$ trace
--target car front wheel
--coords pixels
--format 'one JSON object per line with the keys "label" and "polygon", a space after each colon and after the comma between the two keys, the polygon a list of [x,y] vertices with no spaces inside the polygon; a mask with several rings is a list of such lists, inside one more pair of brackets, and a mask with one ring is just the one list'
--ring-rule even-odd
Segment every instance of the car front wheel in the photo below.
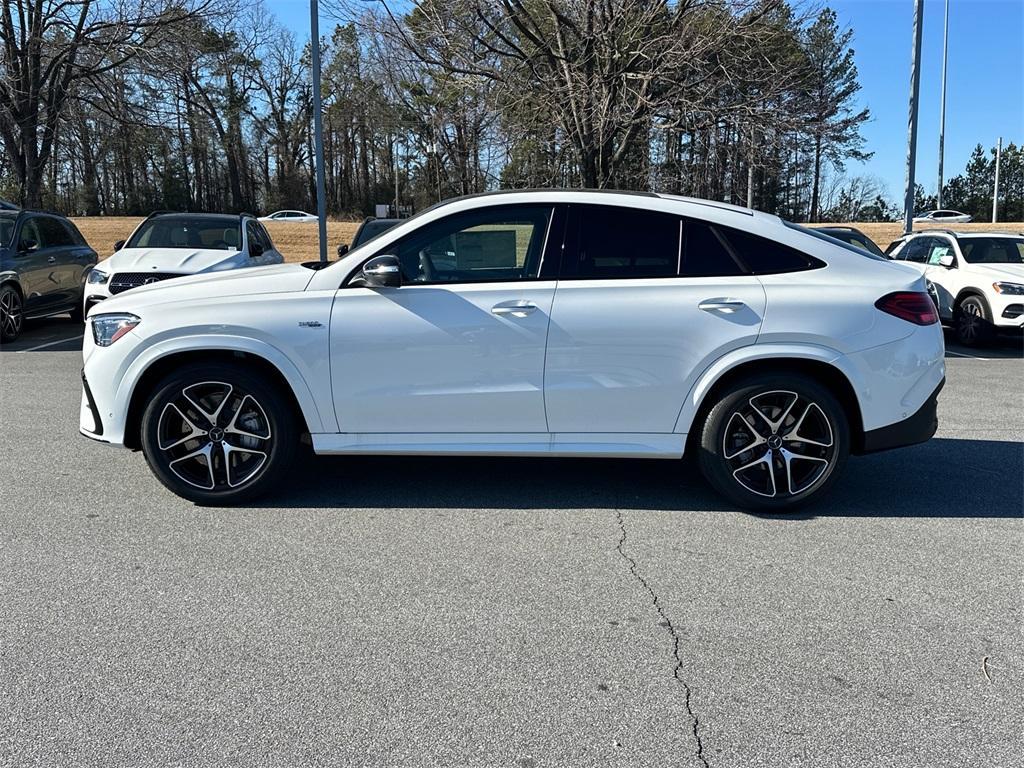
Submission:
{"label": "car front wheel", "polygon": [[990,340],[993,330],[989,312],[986,302],[978,296],[968,296],[960,302],[956,316],[956,335],[959,342],[967,346],[977,346],[985,343]]}
{"label": "car front wheel", "polygon": [[783,511],[808,502],[826,492],[839,475],[849,453],[850,439],[847,419],[841,406],[830,392],[811,378],[801,375],[772,374],[756,376],[738,382],[720,396],[705,419],[700,437],[699,464],[703,474],[715,489],[742,508]]}
{"label": "car front wheel", "polygon": [[21,332],[24,321],[23,304],[20,293],[10,285],[4,285],[0,290],[0,339],[4,342],[11,342],[17,339]]}
{"label": "car front wheel", "polygon": [[166,378],[159,384],[142,417],[142,447],[148,463],[159,480],[177,495],[203,505],[232,505],[251,499],[279,487],[294,459],[299,441],[299,434],[293,409],[278,388],[244,366],[218,364],[186,366]]}

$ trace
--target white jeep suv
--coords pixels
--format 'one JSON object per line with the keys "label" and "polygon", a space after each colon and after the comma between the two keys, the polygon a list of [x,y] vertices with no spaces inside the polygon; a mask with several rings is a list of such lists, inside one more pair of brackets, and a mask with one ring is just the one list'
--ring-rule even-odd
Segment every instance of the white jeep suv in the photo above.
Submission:
{"label": "white jeep suv", "polygon": [[891,258],[914,268],[925,276],[942,321],[953,326],[958,340],[967,345],[986,343],[998,330],[1019,331],[1024,327],[1024,236],[1001,233],[970,232],[964,233],[926,231],[906,236],[890,253]]}
{"label": "white jeep suv", "polygon": [[88,311],[99,302],[136,287],[183,276],[283,263],[283,257],[276,249],[263,225],[250,214],[233,215],[225,214],[156,212],[139,224],[127,241],[114,243],[114,253],[90,272],[84,291],[84,313]]}
{"label": "white jeep suv", "polygon": [[305,433],[319,454],[413,454],[630,457],[677,459],[692,451],[712,485],[739,506],[780,510],[817,497],[837,479],[848,455],[922,442],[936,430],[936,398],[944,380],[944,339],[920,273],[773,216],[715,203],[655,194],[533,190],[472,196],[436,205],[325,266],[295,264],[177,280],[117,295],[92,313],[85,342],[80,431],[91,438],[142,450],[157,478],[175,493],[201,504],[233,504],[263,492],[287,488],[288,469]]}

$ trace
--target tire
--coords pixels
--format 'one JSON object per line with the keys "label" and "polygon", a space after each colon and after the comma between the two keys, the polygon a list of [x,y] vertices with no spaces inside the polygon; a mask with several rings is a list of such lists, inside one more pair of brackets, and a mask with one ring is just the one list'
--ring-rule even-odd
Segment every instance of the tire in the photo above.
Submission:
{"label": "tire", "polygon": [[720,494],[744,509],[780,512],[792,510],[825,494],[841,473],[850,450],[850,428],[845,412],[833,395],[814,379],[800,374],[761,374],[742,379],[721,394],[708,413],[700,431],[699,466],[703,475]]}
{"label": "tire", "polygon": [[286,394],[251,369],[240,364],[188,365],[168,376],[158,384],[142,416],[142,448],[148,464],[161,483],[177,495],[201,505],[234,505],[260,496],[279,486],[286,476],[299,448],[298,420]]}
{"label": "tire", "polygon": [[955,314],[955,333],[958,341],[965,346],[981,346],[990,341],[994,333],[991,313],[985,300],[981,296],[969,295],[958,303]]}
{"label": "tire", "polygon": [[0,287],[0,342],[14,342],[21,333],[24,323],[24,311],[22,297],[18,290],[8,283]]}

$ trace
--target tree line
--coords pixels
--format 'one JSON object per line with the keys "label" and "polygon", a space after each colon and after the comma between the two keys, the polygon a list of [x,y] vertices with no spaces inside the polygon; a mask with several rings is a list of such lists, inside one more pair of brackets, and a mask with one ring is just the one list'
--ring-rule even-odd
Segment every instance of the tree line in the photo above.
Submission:
{"label": "tree line", "polygon": [[[337,24],[320,40],[327,211],[338,216],[369,215],[380,202],[415,210],[447,197],[498,188],[559,187],[625,188],[683,194],[745,204],[798,220],[827,220],[875,186],[842,175],[848,162],[869,158],[860,130],[870,113],[855,107],[858,82],[850,29],[842,29],[830,8],[812,12],[784,0],[428,0],[398,6],[327,0],[320,7]],[[28,205],[87,215],[143,214],[156,209],[251,211],[315,207],[310,50],[258,3],[227,0],[11,0],[0,18],[3,58],[0,64],[0,195]]]}

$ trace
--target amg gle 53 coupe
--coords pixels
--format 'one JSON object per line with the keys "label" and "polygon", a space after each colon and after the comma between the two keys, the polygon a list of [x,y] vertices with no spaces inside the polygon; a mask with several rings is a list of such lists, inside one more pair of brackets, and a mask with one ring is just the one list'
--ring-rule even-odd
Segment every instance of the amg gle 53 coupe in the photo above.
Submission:
{"label": "amg gle 53 coupe", "polygon": [[423,454],[679,458],[692,451],[711,485],[740,507],[781,510],[817,497],[836,481],[848,456],[926,441],[936,430],[936,397],[944,381],[943,336],[921,273],[772,216],[720,204],[656,194],[529,190],[459,198],[424,211],[327,266],[292,264],[178,279],[133,290],[93,308],[84,347],[81,431],[90,438],[142,450],[155,475],[173,492],[201,504],[232,504],[287,485],[288,469],[305,434],[318,454]]}

